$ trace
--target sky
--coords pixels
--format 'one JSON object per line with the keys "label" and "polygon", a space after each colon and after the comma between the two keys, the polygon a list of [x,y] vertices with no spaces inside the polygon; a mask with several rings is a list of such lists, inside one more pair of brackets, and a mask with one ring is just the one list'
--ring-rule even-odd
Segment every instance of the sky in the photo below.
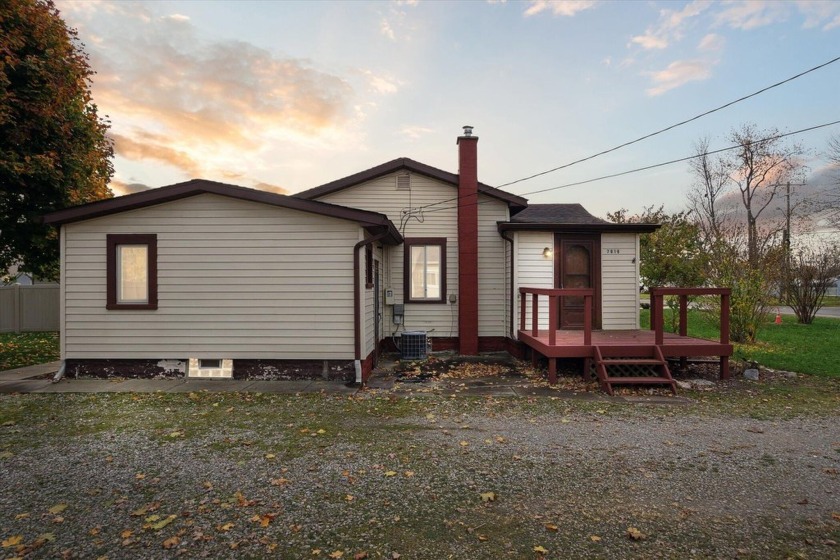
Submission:
{"label": "sky", "polygon": [[[109,116],[115,148],[113,189],[117,195],[201,177],[290,195],[403,156],[452,172],[457,172],[457,137],[468,124],[479,138],[479,180],[495,187],[592,155],[702,113],[840,56],[840,2],[708,1],[676,2],[526,1],[256,2],[57,0],[61,15],[78,33],[94,69],[93,98],[101,115]],[[698,139],[709,136],[711,149],[729,146],[726,136],[744,123],[789,132],[838,120],[839,61],[748,100],[658,136],[577,165],[502,188],[536,203],[580,202],[599,217],[622,207],[634,212],[663,203],[668,211],[681,210],[693,180],[686,162],[580,186],[558,187],[691,155]],[[809,181],[820,184],[830,173],[824,156],[830,136],[840,136],[840,124],[791,137],[805,146]]]}

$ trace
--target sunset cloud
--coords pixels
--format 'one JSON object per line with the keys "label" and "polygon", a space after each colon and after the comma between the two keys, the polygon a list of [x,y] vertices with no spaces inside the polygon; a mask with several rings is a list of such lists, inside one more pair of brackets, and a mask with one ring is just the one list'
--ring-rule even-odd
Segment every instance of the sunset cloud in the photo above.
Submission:
{"label": "sunset cloud", "polygon": [[673,62],[663,70],[649,73],[654,84],[655,85],[647,90],[647,94],[651,96],[657,96],[693,81],[702,81],[708,79],[711,75],[711,67],[715,64],[708,61],[702,60],[682,60]]}
{"label": "sunset cloud", "polygon": [[756,0],[738,0],[724,3],[725,8],[717,14],[716,19],[718,23],[723,24],[735,29],[749,30],[787,20],[789,13],[789,7],[785,2]]}
{"label": "sunset cloud", "polygon": [[524,12],[524,16],[533,16],[545,11],[551,12],[554,16],[561,16],[570,17],[574,16],[578,13],[594,7],[596,3],[594,0],[530,0],[530,5]]}
{"label": "sunset cloud", "polygon": [[631,44],[636,44],[646,50],[659,49],[666,49],[673,41],[682,39],[684,30],[689,21],[703,13],[709,7],[710,2],[703,0],[696,0],[683,7],[681,10],[661,9],[658,22],[654,25],[648,28],[644,34],[635,36],[631,39]]}
{"label": "sunset cloud", "polygon": [[400,129],[400,134],[414,140],[433,132],[433,129],[421,126],[414,125],[412,126],[405,126]]}

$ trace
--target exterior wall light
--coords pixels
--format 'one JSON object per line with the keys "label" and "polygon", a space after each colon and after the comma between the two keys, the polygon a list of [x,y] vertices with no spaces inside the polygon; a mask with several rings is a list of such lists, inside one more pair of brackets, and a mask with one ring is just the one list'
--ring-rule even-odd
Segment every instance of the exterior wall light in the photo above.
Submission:
{"label": "exterior wall light", "polygon": [[546,258],[551,258],[553,255],[553,251],[550,247],[545,247],[543,251],[543,257]]}

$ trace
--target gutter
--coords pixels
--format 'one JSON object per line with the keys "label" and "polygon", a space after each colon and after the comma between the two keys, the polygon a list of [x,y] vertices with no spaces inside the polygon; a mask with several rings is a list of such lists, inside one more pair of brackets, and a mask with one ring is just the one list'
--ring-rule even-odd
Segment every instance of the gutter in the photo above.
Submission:
{"label": "gutter", "polygon": [[505,236],[505,232],[503,231],[499,233],[503,239],[509,243],[510,247],[510,295],[509,293],[510,307],[509,316],[510,322],[508,335],[511,339],[516,338],[512,335],[515,331],[515,318],[516,316],[514,306],[515,268],[514,264],[515,260],[514,249],[514,240]]}
{"label": "gutter", "polygon": [[363,375],[360,323],[361,323],[361,300],[360,261],[360,250],[363,246],[371,244],[388,236],[390,232],[387,228],[385,231],[367,239],[358,242],[354,245],[353,254],[354,294],[354,340],[355,358],[354,362],[356,377],[355,382],[363,385],[367,381]]}

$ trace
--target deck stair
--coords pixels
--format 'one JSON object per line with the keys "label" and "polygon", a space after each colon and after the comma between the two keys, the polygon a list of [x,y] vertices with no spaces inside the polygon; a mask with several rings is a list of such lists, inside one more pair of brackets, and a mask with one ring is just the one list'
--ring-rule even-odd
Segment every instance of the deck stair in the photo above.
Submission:
{"label": "deck stair", "polygon": [[[633,349],[632,356],[626,356],[629,352],[625,349],[622,356],[614,356],[608,347],[600,347],[596,345],[593,349],[595,370],[603,390],[613,396],[613,385],[624,384],[630,385],[643,384],[669,385],[672,393],[676,394],[676,384],[671,374],[661,348],[657,345],[643,346]],[[611,367],[617,369],[629,369],[640,370],[647,369],[656,373],[652,375],[634,375],[628,376],[610,375],[609,371]]]}

